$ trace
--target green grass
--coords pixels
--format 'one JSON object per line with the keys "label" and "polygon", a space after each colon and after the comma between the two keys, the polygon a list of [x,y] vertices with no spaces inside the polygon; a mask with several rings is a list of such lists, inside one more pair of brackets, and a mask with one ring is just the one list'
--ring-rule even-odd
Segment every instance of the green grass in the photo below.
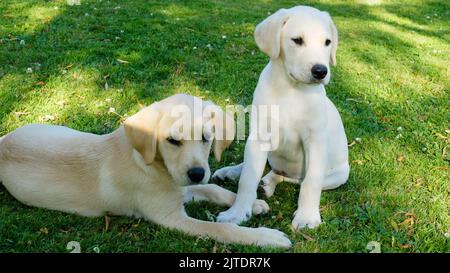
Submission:
{"label": "green grass", "polygon": [[[339,189],[323,193],[321,203],[323,223],[319,228],[298,233],[291,231],[290,226],[296,206],[299,189],[295,185],[285,184],[279,186],[272,198],[268,200],[271,210],[267,215],[253,217],[248,226],[265,226],[280,229],[288,234],[295,246],[289,252],[367,252],[366,246],[369,241],[379,241],[382,252],[450,252],[450,239],[443,235],[450,229],[449,124],[450,6],[448,1],[382,1],[378,6],[363,3],[376,1],[323,1],[304,2],[331,13],[340,33],[338,63],[326,91],[341,113],[349,141],[359,137],[363,140],[350,148],[351,173],[348,183]],[[111,106],[122,116],[136,112],[140,105],[146,105],[175,93],[183,92],[211,99],[218,104],[250,104],[259,74],[269,59],[257,49],[252,36],[255,25],[276,9],[297,5],[299,1],[154,1],[82,0],[81,6],[69,6],[63,1],[1,0],[0,8],[0,136],[28,123],[39,122],[64,125],[76,129],[100,134],[110,132],[120,125],[120,116],[107,112]],[[96,246],[103,252],[261,252],[280,250],[246,246],[221,244],[209,239],[192,237],[136,219],[113,216],[107,232],[103,218],[87,218],[25,206],[11,197],[4,187],[0,185],[0,252],[67,252],[66,245],[69,241],[80,241],[82,252],[93,252]],[[243,161],[243,141],[232,145],[220,164],[211,160],[212,169]],[[191,216],[206,219],[209,213],[216,215],[222,208],[204,203],[187,205]],[[221,185],[236,191],[236,184],[229,182]]]}

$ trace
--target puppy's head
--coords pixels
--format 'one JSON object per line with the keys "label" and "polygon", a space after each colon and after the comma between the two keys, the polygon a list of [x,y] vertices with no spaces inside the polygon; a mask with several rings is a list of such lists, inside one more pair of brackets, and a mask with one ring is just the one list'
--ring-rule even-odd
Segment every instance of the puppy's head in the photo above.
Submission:
{"label": "puppy's head", "polygon": [[177,94],[147,107],[125,121],[124,125],[127,138],[132,146],[139,154],[145,164],[150,165],[155,160],[162,160],[169,173],[177,184],[181,186],[191,184],[202,184],[207,183],[210,177],[210,170],[208,162],[210,151],[213,146],[216,159],[220,160],[221,154],[231,143],[234,137],[234,121],[232,117],[224,113],[218,106],[195,97],[181,94]]}
{"label": "puppy's head", "polygon": [[292,82],[300,82],[308,84],[317,83],[327,84],[330,79],[330,65],[336,65],[336,53],[338,41],[338,37],[337,30],[330,16],[327,12],[322,12],[314,8],[303,6],[299,6],[289,9],[281,9],[276,12],[257,25],[255,32],[255,39],[258,47],[272,59],[281,59],[284,65],[287,76]]}

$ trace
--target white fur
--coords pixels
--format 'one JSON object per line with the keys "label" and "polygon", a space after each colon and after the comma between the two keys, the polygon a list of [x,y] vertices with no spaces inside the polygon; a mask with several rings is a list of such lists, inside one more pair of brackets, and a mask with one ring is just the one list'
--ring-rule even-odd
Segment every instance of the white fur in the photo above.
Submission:
{"label": "white fur", "polygon": [[[270,117],[274,119],[279,118],[280,130],[279,145],[276,150],[269,152],[261,150],[257,132],[251,131],[245,148],[244,163],[233,167],[227,167],[217,171],[213,177],[234,179],[240,176],[239,187],[236,200],[232,207],[218,216],[218,221],[239,223],[248,219],[252,212],[252,205],[256,199],[256,189],[262,178],[267,197],[271,197],[277,184],[283,181],[302,183],[298,203],[298,207],[292,224],[295,229],[305,227],[314,228],[321,223],[319,208],[321,191],[338,187],[347,181],[349,172],[347,140],[341,119],[336,108],[326,95],[324,84],[329,83],[330,73],[321,81],[314,80],[311,74],[312,65],[319,64],[326,66],[329,72],[330,62],[334,64],[337,45],[337,32],[329,14],[307,6],[300,6],[289,9],[281,9],[258,25],[255,32],[255,40],[262,51],[269,55],[271,59],[260,76],[253,98],[253,105],[279,105],[280,117]],[[261,178],[267,160],[273,170],[265,177]],[[304,46],[295,45],[291,38],[303,37]],[[325,39],[331,39],[331,45],[325,46]],[[251,124],[257,121],[251,119]]]}

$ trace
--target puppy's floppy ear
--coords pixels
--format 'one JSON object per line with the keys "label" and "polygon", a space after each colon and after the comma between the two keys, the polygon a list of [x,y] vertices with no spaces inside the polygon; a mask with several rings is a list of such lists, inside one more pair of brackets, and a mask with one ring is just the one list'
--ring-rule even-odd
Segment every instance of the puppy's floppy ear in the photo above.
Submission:
{"label": "puppy's floppy ear", "polygon": [[156,155],[157,147],[157,130],[158,124],[161,118],[161,111],[160,106],[157,102],[153,104],[144,108],[134,115],[126,119],[124,123],[125,132],[127,139],[134,149],[140,153],[144,160],[145,164],[149,165],[152,163]]}
{"label": "puppy's floppy ear", "polygon": [[214,117],[215,123],[215,131],[214,150],[214,154],[217,161],[221,161],[221,156],[224,150],[230,146],[234,139],[235,135],[235,124],[233,116],[220,110]]}
{"label": "puppy's floppy ear", "polygon": [[281,31],[282,27],[286,22],[288,18],[288,13],[286,9],[281,9],[276,12],[257,25],[254,34],[255,40],[260,50],[267,54],[271,59],[275,59],[279,57],[280,53],[281,35]]}
{"label": "puppy's floppy ear", "polygon": [[336,66],[336,55],[338,43],[338,34],[337,29],[329,13],[328,12],[324,12],[328,18],[330,23],[331,31],[331,47],[330,64],[334,66]]}
{"label": "puppy's floppy ear", "polygon": [[223,151],[230,146],[234,139],[235,135],[235,124],[233,116],[228,113],[224,112],[221,108],[209,101],[204,103],[205,107],[204,112],[209,120],[211,126],[212,125],[214,129],[214,145],[213,150],[216,160],[220,161]]}

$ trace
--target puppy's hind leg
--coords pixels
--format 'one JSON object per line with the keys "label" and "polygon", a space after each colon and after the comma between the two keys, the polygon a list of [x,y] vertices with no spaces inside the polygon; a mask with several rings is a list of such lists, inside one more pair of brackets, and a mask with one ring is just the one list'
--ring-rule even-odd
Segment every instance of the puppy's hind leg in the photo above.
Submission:
{"label": "puppy's hind leg", "polygon": [[324,182],[322,188],[322,190],[330,190],[335,189],[344,184],[345,184],[348,179],[350,170],[350,168],[348,164],[344,164],[344,165],[334,169],[325,177]]}
{"label": "puppy's hind leg", "polygon": [[276,174],[274,171],[270,171],[267,175],[262,178],[263,185],[262,186],[263,189],[267,198],[270,198],[274,193],[276,187],[279,183],[283,182],[287,182],[297,184],[298,184],[300,180],[291,178]]}
{"label": "puppy's hind leg", "polygon": [[212,179],[217,179],[222,180],[222,181],[227,179],[232,180],[237,180],[240,176],[242,171],[243,163],[241,163],[239,164],[234,166],[230,166],[222,168],[218,170],[213,174]]}
{"label": "puppy's hind leg", "polygon": [[282,176],[277,174],[272,171],[271,171],[261,179],[263,183],[262,186],[263,189],[267,198],[270,198],[274,193],[276,187],[279,183],[283,182],[283,178]]}
{"label": "puppy's hind leg", "polygon": [[[236,198],[236,194],[215,184],[206,184],[204,185],[197,185],[187,186],[183,187],[183,199],[184,203],[192,201],[209,201],[221,206],[225,206],[230,207],[234,202]],[[262,213],[266,213],[269,211],[269,207],[267,203],[263,200],[258,199],[253,203],[252,210],[252,214],[257,215]]]}
{"label": "puppy's hind leg", "polygon": [[285,234],[277,230],[262,227],[258,228],[254,228],[242,227],[232,223],[220,223],[204,221],[192,218],[187,215],[182,204],[183,198],[180,191],[180,193],[163,194],[153,199],[149,199],[147,195],[143,195],[138,198],[138,205],[140,213],[148,220],[165,227],[181,231],[193,236],[208,236],[223,243],[236,243],[268,247],[291,248],[291,243]]}

